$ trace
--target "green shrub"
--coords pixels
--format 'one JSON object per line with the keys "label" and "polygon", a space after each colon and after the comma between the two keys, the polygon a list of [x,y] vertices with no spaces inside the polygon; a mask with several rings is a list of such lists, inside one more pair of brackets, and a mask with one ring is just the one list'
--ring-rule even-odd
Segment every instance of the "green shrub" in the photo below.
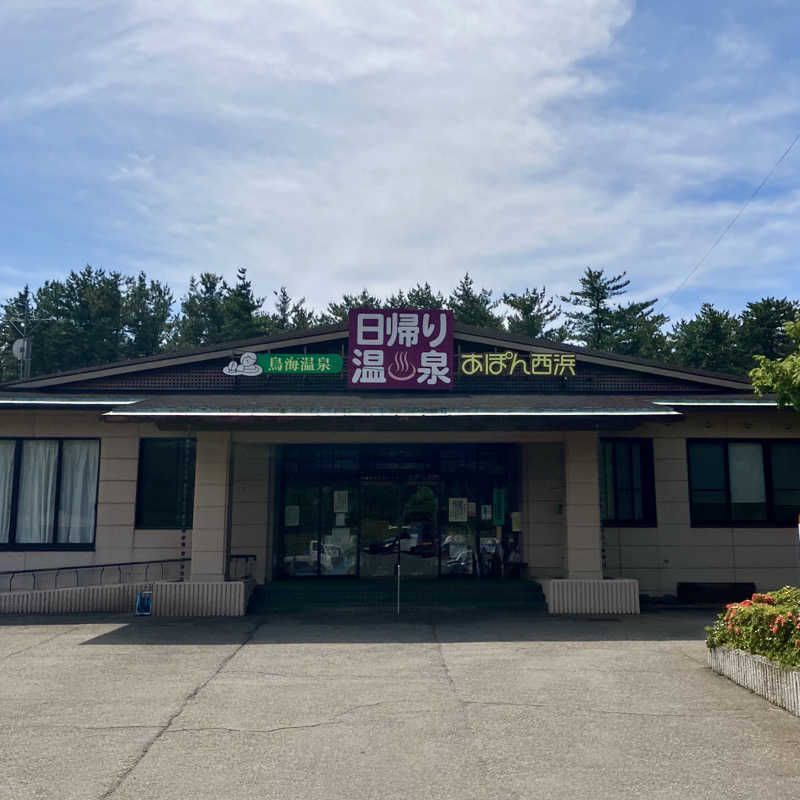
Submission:
{"label": "green shrub", "polygon": [[766,594],[756,593],[750,599],[727,605],[725,611],[718,616],[713,626],[706,627],[708,648],[721,647],[735,648],[766,657],[788,667],[800,667],[800,589],[788,586]]}

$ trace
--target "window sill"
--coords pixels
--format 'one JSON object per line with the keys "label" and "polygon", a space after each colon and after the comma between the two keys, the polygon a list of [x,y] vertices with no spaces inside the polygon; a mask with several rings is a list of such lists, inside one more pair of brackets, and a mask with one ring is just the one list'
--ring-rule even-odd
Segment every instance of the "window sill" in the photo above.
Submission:
{"label": "window sill", "polygon": [[634,521],[604,520],[601,523],[603,528],[657,528],[658,526],[657,520],[651,519],[652,520]]}
{"label": "window sill", "polygon": [[718,522],[691,522],[690,528],[708,528],[741,529],[756,529],[760,528],[769,529],[784,529],[797,531],[797,523],[787,523],[768,521],[720,521]]}
{"label": "window sill", "polygon": [[178,526],[152,525],[136,525],[134,528],[134,534],[138,531],[159,531],[192,532],[192,526],[186,528]]}
{"label": "window sill", "polygon": [[95,545],[93,542],[84,544],[67,544],[49,543],[45,544],[27,543],[0,544],[0,551],[24,552],[47,551],[95,551]]}

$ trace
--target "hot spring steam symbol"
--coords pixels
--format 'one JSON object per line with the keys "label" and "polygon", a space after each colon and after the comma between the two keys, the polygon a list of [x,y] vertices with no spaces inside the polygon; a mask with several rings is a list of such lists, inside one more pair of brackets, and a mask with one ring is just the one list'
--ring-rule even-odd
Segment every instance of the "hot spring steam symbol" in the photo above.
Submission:
{"label": "hot spring steam symbol", "polygon": [[393,363],[389,365],[387,371],[390,377],[397,381],[406,381],[412,379],[416,373],[416,369],[413,365],[409,364],[407,353],[403,351],[395,353]]}

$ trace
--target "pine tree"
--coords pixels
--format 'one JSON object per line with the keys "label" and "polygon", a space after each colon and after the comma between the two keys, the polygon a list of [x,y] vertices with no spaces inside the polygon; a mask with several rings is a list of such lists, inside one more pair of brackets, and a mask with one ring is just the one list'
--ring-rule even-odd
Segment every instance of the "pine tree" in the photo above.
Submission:
{"label": "pine tree", "polygon": [[0,382],[15,380],[21,376],[19,363],[12,350],[14,342],[22,338],[27,337],[32,340],[37,333],[37,323],[32,321],[36,318],[34,295],[27,284],[23,290],[3,304],[0,320]]}
{"label": "pine tree", "polygon": [[121,358],[123,353],[122,292],[122,276],[117,272],[108,273],[88,265],[79,271],[71,271],[65,281],[47,281],[37,290],[35,298],[36,316],[43,321],[36,326],[38,333],[33,342],[32,372],[49,372],[112,362]]}
{"label": "pine tree", "polygon": [[236,282],[232,288],[226,286],[222,302],[222,320],[220,331],[221,341],[231,341],[242,340],[254,337],[264,332],[266,324],[264,319],[259,314],[265,298],[254,297],[252,283],[247,277],[247,268],[238,268]]}
{"label": "pine tree", "polygon": [[176,321],[175,328],[174,347],[194,347],[223,341],[222,330],[225,319],[224,302],[229,289],[222,276],[213,273],[205,272],[200,275],[199,282],[191,275],[187,293],[181,300],[181,312]]}
{"label": "pine tree", "polygon": [[563,325],[555,328],[547,327],[561,316],[562,310],[556,303],[553,297],[547,297],[546,286],[539,290],[535,287],[520,293],[503,293],[503,302],[513,310],[506,319],[506,325],[510,333],[527,336],[533,339],[544,338],[554,341],[564,341],[569,335],[569,329]]}
{"label": "pine tree", "polygon": [[447,301],[447,307],[453,311],[455,320],[474,327],[495,328],[502,328],[503,317],[495,312],[500,300],[492,300],[492,291],[485,288],[475,291],[474,281],[467,272],[450,295]]}
{"label": "pine tree", "polygon": [[340,302],[332,301],[328,303],[325,313],[321,315],[321,321],[325,324],[331,324],[347,322],[350,308],[382,308],[383,304],[379,298],[370,294],[365,287],[359,295],[344,294]]}
{"label": "pine tree", "polygon": [[428,282],[424,284],[417,284],[406,292],[401,290],[387,299],[386,304],[388,308],[433,309],[440,309],[444,307],[445,300],[443,296],[440,292],[434,292]]}
{"label": "pine tree", "polygon": [[793,352],[793,345],[784,324],[793,321],[800,313],[800,303],[783,298],[766,297],[756,302],[749,302],[740,316],[740,327],[738,335],[738,345],[743,361],[743,367],[748,368],[753,366],[753,357],[757,355],[763,356],[770,360],[779,360]]}
{"label": "pine tree", "polygon": [[169,287],[156,280],[148,281],[143,271],[136,278],[128,277],[123,280],[122,322],[125,339],[123,346],[124,355],[129,358],[135,358],[153,355],[163,350],[166,345],[170,332],[170,318],[173,301],[173,294]]}
{"label": "pine tree", "polygon": [[588,348],[625,355],[657,359],[663,359],[669,356],[668,338],[661,328],[669,322],[669,317],[655,312],[656,299],[612,305],[610,300],[625,294],[630,283],[624,271],[617,275],[606,277],[604,271],[587,268],[579,280],[580,288],[561,298],[563,302],[568,302],[578,310],[566,312],[572,337]]}
{"label": "pine tree", "polygon": [[712,304],[704,303],[700,311],[693,319],[680,321],[674,327],[670,337],[673,354],[676,361],[685,366],[700,369],[730,373],[741,372],[741,359],[737,346],[737,341],[740,325],[738,319],[727,312],[715,309]]}
{"label": "pine tree", "polygon": [[669,321],[668,316],[654,312],[654,306],[657,300],[633,302],[612,310],[611,326],[614,333],[610,351],[618,354],[660,360],[669,360],[670,350],[668,338],[663,329]]}
{"label": "pine tree", "polygon": [[305,297],[294,302],[284,285],[279,290],[272,293],[276,296],[275,307],[275,312],[269,315],[268,322],[268,328],[270,332],[282,332],[290,330],[299,330],[313,327],[317,322],[314,311],[305,307]]}
{"label": "pine tree", "polygon": [[631,280],[624,280],[626,272],[612,277],[605,277],[604,270],[592,270],[588,266],[579,280],[580,289],[571,291],[568,296],[562,296],[561,300],[583,310],[565,312],[576,338],[584,346],[593,349],[611,351],[616,337],[615,324],[613,311],[609,304],[610,300],[625,293]]}

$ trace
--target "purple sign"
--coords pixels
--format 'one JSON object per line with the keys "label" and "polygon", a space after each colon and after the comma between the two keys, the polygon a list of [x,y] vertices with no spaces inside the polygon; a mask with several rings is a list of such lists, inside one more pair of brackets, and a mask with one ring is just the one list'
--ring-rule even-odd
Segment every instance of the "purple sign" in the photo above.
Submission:
{"label": "purple sign", "polygon": [[453,335],[453,311],[439,310],[399,310],[353,309],[349,313],[349,359],[348,384],[350,388],[366,389],[417,390],[446,390],[452,388],[454,372]]}

